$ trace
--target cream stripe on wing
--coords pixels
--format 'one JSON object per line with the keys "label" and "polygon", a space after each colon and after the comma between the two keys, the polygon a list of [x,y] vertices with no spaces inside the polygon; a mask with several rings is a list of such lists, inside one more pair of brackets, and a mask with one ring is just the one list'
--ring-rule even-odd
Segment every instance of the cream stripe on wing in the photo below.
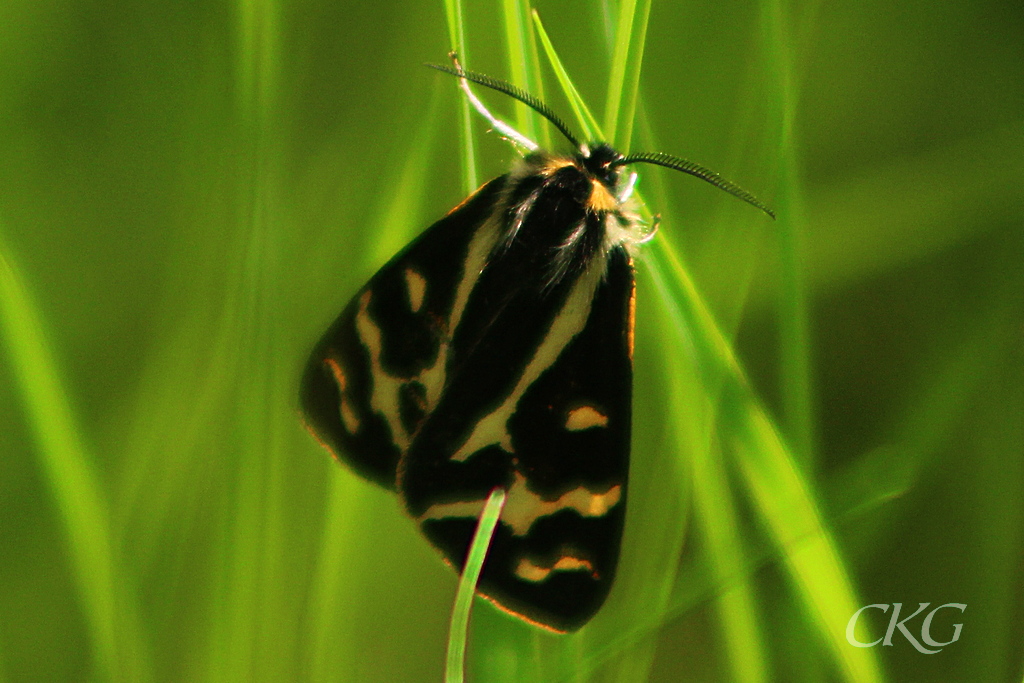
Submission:
{"label": "cream stripe on wing", "polygon": [[598,411],[595,407],[588,405],[583,405],[568,412],[565,428],[569,431],[581,431],[596,427],[605,427],[608,423],[608,416]]}
{"label": "cream stripe on wing", "polygon": [[423,303],[426,291],[427,284],[425,278],[418,272],[410,267],[406,267],[403,272],[405,280],[410,304],[410,308],[413,313],[417,313],[420,309]]}
{"label": "cream stripe on wing", "polygon": [[[506,502],[501,514],[500,521],[508,526],[514,536],[522,537],[527,535],[535,522],[544,517],[566,510],[574,510],[583,517],[602,517],[620,502],[622,493],[621,485],[616,484],[603,491],[595,491],[583,486],[568,491],[554,500],[546,500],[529,489],[528,482],[521,473],[516,472],[514,481],[507,493]],[[430,506],[419,518],[420,522],[453,518],[477,518],[482,512],[484,501],[478,500],[441,503]]]}
{"label": "cream stripe on wing", "polygon": [[[407,433],[400,419],[399,391],[408,378],[397,378],[384,371],[381,362],[383,335],[381,329],[371,318],[369,305],[373,295],[372,290],[367,290],[359,297],[359,309],[355,317],[355,327],[359,338],[369,353],[372,382],[370,406],[388,422],[395,445],[403,451],[409,446],[412,435]],[[498,236],[497,223],[489,218],[474,234],[468,248],[463,272],[459,281],[452,311],[445,332],[447,338],[440,341],[438,354],[432,366],[422,371],[414,380],[423,384],[426,392],[426,411],[431,410],[437,403],[445,382],[445,371],[450,345],[450,335],[460,319],[471,291],[475,285]],[[422,306],[427,284],[422,275],[410,268],[404,268],[403,273],[410,300],[410,307],[414,312]]]}
{"label": "cream stripe on wing", "polygon": [[346,376],[338,361],[332,357],[327,357],[323,362],[330,370],[338,387],[339,395],[339,413],[344,427],[349,434],[356,435],[361,425],[361,421],[356,413],[349,396]]}
{"label": "cream stripe on wing", "polygon": [[597,575],[593,565],[589,560],[569,555],[563,555],[550,567],[539,565],[526,558],[520,558],[515,571],[516,575],[523,580],[536,583],[546,580],[552,572],[565,571],[584,571],[597,579]]}
{"label": "cream stripe on wing", "polygon": [[368,351],[369,355],[372,384],[370,400],[371,407],[385,419],[389,425],[394,443],[402,450],[407,449],[410,439],[400,421],[399,390],[404,381],[389,374],[383,369],[381,361],[383,338],[381,330],[372,320],[368,309],[372,296],[372,290],[367,290],[359,297],[359,309],[355,317],[355,327],[360,340]]}
{"label": "cream stripe on wing", "polygon": [[417,379],[424,385],[426,392],[426,403],[428,411],[437,405],[446,381],[446,369],[450,346],[451,336],[459,323],[473,288],[476,284],[491,252],[497,242],[499,233],[497,221],[494,216],[504,209],[499,202],[492,217],[485,221],[472,237],[467,253],[450,316],[446,322],[445,338],[441,342],[438,354],[434,364],[422,372]]}
{"label": "cream stripe on wing", "polygon": [[585,273],[578,278],[564,304],[532,358],[520,376],[518,383],[500,406],[477,423],[468,438],[451,459],[457,461],[464,461],[483,448],[496,443],[507,452],[512,453],[511,437],[507,429],[507,423],[522,396],[531,384],[547,369],[551,367],[571,340],[582,331],[589,316],[594,294],[603,277],[606,266],[605,259],[596,257]]}

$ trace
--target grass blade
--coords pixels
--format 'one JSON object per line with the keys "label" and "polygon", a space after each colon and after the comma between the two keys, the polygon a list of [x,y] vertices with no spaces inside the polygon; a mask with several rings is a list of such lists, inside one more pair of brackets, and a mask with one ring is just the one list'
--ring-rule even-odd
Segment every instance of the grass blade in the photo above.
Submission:
{"label": "grass blade", "polygon": [[553,45],[543,26],[538,13],[534,9],[533,14],[534,25],[540,39],[546,55],[567,98],[580,126],[583,133],[582,139],[588,142],[603,138],[599,123],[589,109],[575,87],[557,54]]}
{"label": "grass blade", "polygon": [[618,18],[616,23],[615,36],[605,109],[604,130],[610,142],[616,141],[616,136],[626,72],[633,32],[633,26],[636,10],[636,0],[622,0],[619,6]]}
{"label": "grass blade", "polygon": [[631,146],[634,122],[639,98],[639,89],[641,69],[644,55],[651,8],[651,0],[641,0],[639,21],[636,25],[629,53],[628,65],[624,72],[627,94],[625,103],[621,105],[621,114],[616,131],[608,131],[608,135],[618,144],[621,150],[629,150]]}
{"label": "grass blade", "polygon": [[800,163],[796,157],[797,141],[795,127],[797,96],[791,47],[794,43],[787,35],[786,16],[784,6],[776,0],[762,4],[766,41],[772,49],[765,51],[773,61],[768,73],[778,74],[778,85],[774,90],[778,95],[777,109],[782,120],[779,129],[780,190],[776,200],[779,219],[775,226],[780,253],[779,339],[781,390],[784,428],[795,454],[806,464],[813,462],[815,449],[812,375],[810,361],[810,330],[805,276],[806,263],[803,235],[807,228],[800,191]]}
{"label": "grass blade", "polygon": [[483,563],[504,504],[506,495],[505,489],[495,488],[491,493],[482,511],[465,563],[454,603],[450,627],[446,665],[446,683],[462,683],[463,677],[466,644],[468,633],[469,615]]}
{"label": "grass blade", "polygon": [[22,395],[27,418],[35,438],[40,468],[58,509],[67,536],[77,591],[89,630],[95,664],[99,675],[106,680],[148,680],[132,590],[118,562],[110,525],[109,508],[64,387],[35,307],[21,279],[8,259],[0,252],[0,338],[5,342],[13,371]]}
{"label": "grass blade", "polygon": [[[470,103],[463,97],[459,97],[460,131],[463,153],[461,158],[464,183],[464,190],[468,193],[476,189],[479,184],[476,160],[475,144],[472,132],[472,115]],[[462,0],[444,0],[450,48],[457,53],[463,67],[469,71],[470,67],[465,37]]]}
{"label": "grass blade", "polygon": [[711,567],[714,585],[728,586],[716,601],[722,633],[732,680],[753,683],[767,680],[767,658],[758,618],[759,613],[757,601],[749,574],[745,570],[745,554],[736,552],[743,544],[739,511],[732,502],[732,494],[720,449],[712,447],[714,427],[710,424],[704,442],[693,447],[691,453],[693,483],[692,488],[696,519],[707,547],[708,561]]}
{"label": "grass blade", "polygon": [[858,601],[837,549],[822,519],[809,488],[777,430],[754,395],[733,353],[670,244],[665,240],[656,240],[652,246],[651,273],[662,295],[662,300],[682,342],[688,340],[706,392],[718,400],[719,429],[758,513],[769,530],[777,547],[784,551],[786,563],[804,609],[848,680],[872,682],[882,680],[874,654],[862,648],[850,648],[841,629],[857,607]]}
{"label": "grass blade", "polygon": [[[529,5],[523,0],[502,0],[507,54],[508,58],[510,81],[542,101],[544,97],[535,37],[529,26]],[[551,144],[550,134],[547,126],[537,126],[534,114],[530,108],[521,102],[516,102],[516,128],[528,138],[537,141],[541,148],[548,149]]]}

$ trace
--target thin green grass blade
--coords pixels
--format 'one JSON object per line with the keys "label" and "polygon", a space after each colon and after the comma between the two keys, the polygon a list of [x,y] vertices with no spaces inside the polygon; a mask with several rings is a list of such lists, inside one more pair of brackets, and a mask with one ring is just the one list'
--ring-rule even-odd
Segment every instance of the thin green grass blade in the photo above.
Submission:
{"label": "thin green grass blade", "polygon": [[[479,184],[476,160],[475,142],[472,133],[472,115],[470,103],[463,97],[459,97],[460,131],[462,146],[462,169],[464,184],[464,190],[468,193],[476,189]],[[461,0],[444,0],[446,19],[451,49],[457,53],[463,67],[469,71],[470,67],[466,45],[462,3]]]}
{"label": "thin green grass blade", "polygon": [[109,508],[66,391],[63,386],[42,325],[28,291],[8,258],[0,251],[0,336],[7,349],[11,366],[23,399],[26,415],[36,442],[40,468],[58,510],[67,538],[78,595],[87,625],[97,674],[104,680],[149,680],[150,676],[131,582],[119,561],[111,532]]}
{"label": "thin green grass blade", "polygon": [[[534,89],[531,94],[544,101],[545,93],[544,81],[536,35],[532,27],[531,17],[532,11],[528,0],[517,0],[520,6],[521,23],[526,45],[525,54],[527,66],[527,71],[531,79],[531,85]],[[538,138],[534,138],[544,149],[550,149],[552,144],[550,129],[547,125],[539,125],[537,129]]]}
{"label": "thin green grass blade", "polygon": [[639,101],[639,89],[641,69],[645,52],[646,38],[651,9],[651,0],[640,0],[639,21],[636,22],[629,53],[628,64],[624,72],[626,97],[616,131],[607,133],[614,139],[621,150],[629,150],[631,146],[634,123]]}
{"label": "thin green grass blade", "polygon": [[[536,69],[536,44],[532,33],[529,29],[529,8],[525,0],[502,0],[506,48],[510,80],[514,84],[543,101],[541,82]],[[533,110],[518,100],[515,104],[516,118],[515,127],[528,138],[538,142],[541,148],[548,148],[550,144],[550,136],[546,126],[537,127]]]}
{"label": "thin green grass blade", "polygon": [[[533,10],[529,8],[529,3],[524,0],[519,0],[522,4],[523,22],[525,26],[526,42],[529,71],[537,89],[535,93],[544,102],[544,73],[541,68],[541,53],[537,46],[537,34],[532,27],[530,16]],[[538,135],[535,139],[548,151],[551,147],[551,127],[542,124],[538,129]]]}
{"label": "thin green grass blade", "polygon": [[720,449],[712,447],[713,423],[702,443],[694,445],[690,453],[693,481],[692,490],[696,519],[705,542],[708,561],[712,574],[712,585],[727,586],[716,602],[724,645],[728,654],[726,658],[731,671],[731,680],[756,683],[767,680],[766,653],[758,619],[759,609],[753,586],[746,568],[747,557],[736,549],[744,547],[740,528],[739,513],[732,501],[732,494]]}
{"label": "thin green grass blade", "polygon": [[[631,466],[629,507],[622,556],[624,566],[616,580],[620,585],[612,589],[624,593],[629,619],[626,627],[613,618],[611,639],[592,655],[594,671],[605,668],[605,660],[635,659],[644,653],[644,643],[657,643],[656,634],[671,616],[673,586],[676,582],[679,562],[692,528],[693,466],[682,454],[690,454],[705,441],[701,427],[706,419],[706,400],[693,390],[692,371],[684,354],[664,353],[670,346],[658,317],[648,305],[653,299],[645,295],[638,303],[637,338],[637,359],[647,359],[637,369],[634,392],[635,405],[642,405],[645,393],[654,392],[658,407],[657,411],[635,410],[631,457],[636,459],[637,466]],[[652,651],[645,662],[648,667],[654,662]],[[638,290],[651,292],[638,282]],[[643,611],[634,610],[635,605],[644,605]],[[649,363],[652,369],[643,369]]]}
{"label": "thin green grass blade", "polygon": [[280,654],[294,647],[296,634],[279,615],[290,613],[292,601],[278,588],[286,577],[287,540],[284,494],[288,460],[284,436],[291,427],[282,404],[291,391],[289,368],[278,361],[285,354],[280,323],[285,308],[279,283],[285,279],[281,256],[285,236],[278,179],[283,164],[280,145],[281,79],[280,43],[282,27],[281,6],[277,0],[240,0],[234,4],[236,36],[234,77],[240,82],[233,102],[235,171],[228,286],[219,337],[232,340],[233,362],[225,363],[237,394],[246,398],[228,413],[235,432],[228,448],[237,450],[240,463],[225,481],[226,515],[214,550],[213,591],[205,666],[207,677],[224,682],[286,677],[287,662]]}
{"label": "thin green grass blade", "polygon": [[604,137],[598,122],[589,109],[573,84],[541,22],[538,12],[534,9],[533,14],[534,25],[546,55],[569,102],[583,133],[583,140],[590,142]]}
{"label": "thin green grass blade", "polygon": [[[729,427],[720,421],[718,387],[698,381],[707,397],[709,419],[706,423],[706,439],[689,450],[693,469],[693,493],[696,521],[706,548],[705,558],[711,586],[716,587],[714,605],[718,615],[726,661],[729,667],[731,680],[759,683],[769,679],[771,655],[761,625],[762,616],[751,567],[750,544],[745,542],[741,526],[745,511],[739,509],[736,496],[731,485],[718,435],[727,434]],[[650,3],[646,1],[640,10],[641,17],[637,31],[637,51],[631,54],[632,90],[625,105],[622,144],[625,149],[631,145],[632,126],[637,108],[639,79],[650,12]],[[709,315],[705,321],[721,338],[724,348],[728,343],[717,324]],[[683,272],[681,260],[680,265],[681,285],[689,280],[689,274]],[[709,362],[697,352],[695,360],[699,365]],[[671,309],[677,303],[663,299],[662,303]],[[676,318],[676,311],[668,310],[669,319]],[[696,300],[697,307],[703,307],[701,300]],[[659,257],[656,249],[653,256],[656,261]]]}
{"label": "thin green grass blade", "polygon": [[763,412],[749,404],[733,413],[737,417],[733,437],[734,457],[744,481],[778,546],[786,549],[785,558],[789,573],[797,588],[804,612],[812,621],[820,638],[848,680],[869,683],[883,680],[874,652],[863,648],[851,648],[846,640],[843,626],[860,605],[837,548],[792,455],[783,444],[776,428]]}
{"label": "thin green grass blade", "polygon": [[609,142],[615,141],[616,137],[623,91],[633,32],[633,25],[637,4],[636,0],[622,0],[619,5],[619,11],[616,25],[614,42],[605,108],[604,130]]}
{"label": "thin green grass blade", "polygon": [[[393,191],[383,194],[376,213],[380,217],[373,223],[376,227],[370,249],[363,254],[369,267],[378,267],[396,253],[422,230],[423,201],[429,186],[429,178],[423,171],[427,166],[433,151],[438,127],[438,113],[439,93],[451,94],[450,87],[445,87],[440,91],[435,89],[420,119],[416,132],[404,150],[405,156],[398,178],[387,187],[394,187]],[[443,86],[450,86],[449,82],[444,82]]]}
{"label": "thin green grass blade", "polygon": [[[735,680],[754,681],[766,680],[766,661],[762,639],[756,618],[756,603],[750,586],[745,580],[731,586],[721,600],[725,638],[728,643]],[[724,472],[715,472],[710,459],[715,455],[707,443],[703,443],[704,470],[694,485],[701,488],[698,503],[703,528],[711,533],[711,563],[717,566],[715,573],[724,576],[745,576],[742,559],[729,550],[737,546],[738,533],[735,512],[731,506],[721,504],[722,496],[712,495],[726,489]],[[610,83],[609,102],[615,102],[615,114],[607,118],[617,127],[631,128],[637,101],[638,83],[650,6],[649,1],[623,9],[628,20],[639,24],[635,34],[629,31],[619,32],[614,54],[619,63],[612,69],[619,84]],[[580,125],[589,140],[600,136],[600,126],[583,101],[564,68],[536,12],[534,12],[534,24],[542,45]],[[722,338],[719,354],[731,358],[731,352]],[[773,529],[782,537],[785,524],[777,519]],[[813,590],[803,590],[804,599],[817,595]],[[708,315],[705,325],[717,333]],[[630,41],[637,46],[636,52],[630,51]],[[630,80],[629,86],[622,83],[628,73]],[[627,645],[611,646],[621,651]],[[685,283],[689,277],[684,275],[680,280]],[[635,14],[639,11],[639,23]],[[593,660],[593,651],[588,658]]]}
{"label": "thin green grass blade", "polygon": [[451,49],[457,52],[464,65],[467,58],[463,13],[463,9],[461,0],[444,0],[445,11],[446,15],[446,21]]}
{"label": "thin green grass blade", "polygon": [[804,609],[848,681],[882,681],[874,654],[863,648],[851,648],[845,640],[844,625],[858,604],[851,582],[812,495],[791,454],[753,393],[729,345],[721,333],[672,247],[666,240],[656,240],[652,246],[651,273],[681,340],[689,340],[708,395],[717,398],[720,433],[737,470],[776,546],[785,552],[785,560]]}
{"label": "thin green grass blade", "polygon": [[805,279],[806,263],[803,235],[807,229],[803,208],[800,178],[800,162],[797,158],[798,140],[795,126],[798,98],[791,47],[794,43],[787,34],[788,15],[783,4],[777,0],[762,4],[765,41],[770,47],[765,52],[772,62],[768,72],[779,76],[774,91],[778,99],[776,105],[781,118],[779,148],[779,191],[776,198],[778,218],[774,225],[780,257],[779,327],[780,383],[784,430],[795,454],[805,464],[813,463],[815,449],[813,395],[807,291]]}
{"label": "thin green grass blade", "polygon": [[[665,352],[662,360],[666,365],[666,376],[672,378],[663,407],[667,418],[678,466],[690,480],[680,484],[680,489],[689,491],[693,501],[695,522],[703,538],[711,585],[723,587],[716,602],[725,646],[733,680],[755,682],[767,680],[768,657],[758,621],[757,601],[749,568],[750,558],[737,550],[744,547],[739,518],[741,513],[732,502],[727,474],[721,466],[722,455],[717,445],[719,431],[724,428],[717,419],[713,388],[708,385],[701,366],[706,360],[694,349],[685,363],[681,356]],[[661,290],[661,296],[653,298],[659,305],[659,319],[673,321],[670,325],[661,325],[652,330],[659,340],[656,346],[663,351],[670,349],[693,349],[692,337],[679,316],[677,303],[665,295],[665,288],[659,284],[659,268],[651,269],[656,289]],[[651,220],[649,208],[641,193],[637,191],[636,196],[641,205],[641,213],[646,220]],[[678,606],[666,602],[661,615],[666,620],[674,616]],[[668,589],[678,581],[675,574],[662,570]],[[680,262],[678,274],[685,283],[690,279]],[[657,266],[660,257],[655,249],[650,260]],[[681,544],[674,555],[677,559],[683,550]],[[706,324],[715,325],[708,314]]]}
{"label": "thin green grass blade", "polygon": [[453,607],[449,636],[446,663],[446,683],[462,683],[464,675],[465,653],[468,634],[469,614],[472,606],[476,588],[486,555],[505,501],[506,494],[504,489],[495,488],[491,493],[484,507],[466,559]]}

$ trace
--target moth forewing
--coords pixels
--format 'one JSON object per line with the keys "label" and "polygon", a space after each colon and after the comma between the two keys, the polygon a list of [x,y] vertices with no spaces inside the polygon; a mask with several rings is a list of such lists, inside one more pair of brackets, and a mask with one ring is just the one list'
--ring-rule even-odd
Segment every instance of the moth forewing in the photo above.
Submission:
{"label": "moth forewing", "polygon": [[465,269],[479,271],[483,254],[494,246],[487,241],[485,224],[501,194],[505,179],[501,177],[489,182],[428,229],[378,271],[352,299],[314,348],[302,379],[300,399],[307,427],[338,459],[369,480],[394,490],[399,458],[431,405],[436,404],[441,383],[438,360],[450,337],[450,322],[467,298]]}

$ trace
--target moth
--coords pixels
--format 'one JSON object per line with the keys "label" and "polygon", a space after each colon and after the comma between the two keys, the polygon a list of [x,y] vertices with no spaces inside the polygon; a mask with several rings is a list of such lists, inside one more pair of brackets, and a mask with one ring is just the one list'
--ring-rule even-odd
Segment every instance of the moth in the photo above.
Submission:
{"label": "moth", "polygon": [[[462,69],[453,55],[453,67],[427,65],[455,76],[467,98],[498,132],[526,151],[510,172],[485,183],[388,262],[358,291],[314,348],[301,383],[301,404],[308,429],[343,462],[361,476],[397,493],[410,516],[452,567],[461,572],[484,502],[497,486],[507,492],[476,591],[501,609],[557,633],[579,629],[600,609],[615,577],[624,522],[629,467],[635,289],[633,258],[638,246],[652,237],[657,226],[641,221],[632,194],[637,175],[624,170],[634,163],[657,164],[699,177],[772,215],[770,210],[750,194],[697,164],[662,153],[621,154],[606,144],[582,143],[545,103],[506,82]],[[558,129],[572,147],[569,153],[546,152],[491,114],[472,92],[469,82],[503,93],[527,105]]]}

